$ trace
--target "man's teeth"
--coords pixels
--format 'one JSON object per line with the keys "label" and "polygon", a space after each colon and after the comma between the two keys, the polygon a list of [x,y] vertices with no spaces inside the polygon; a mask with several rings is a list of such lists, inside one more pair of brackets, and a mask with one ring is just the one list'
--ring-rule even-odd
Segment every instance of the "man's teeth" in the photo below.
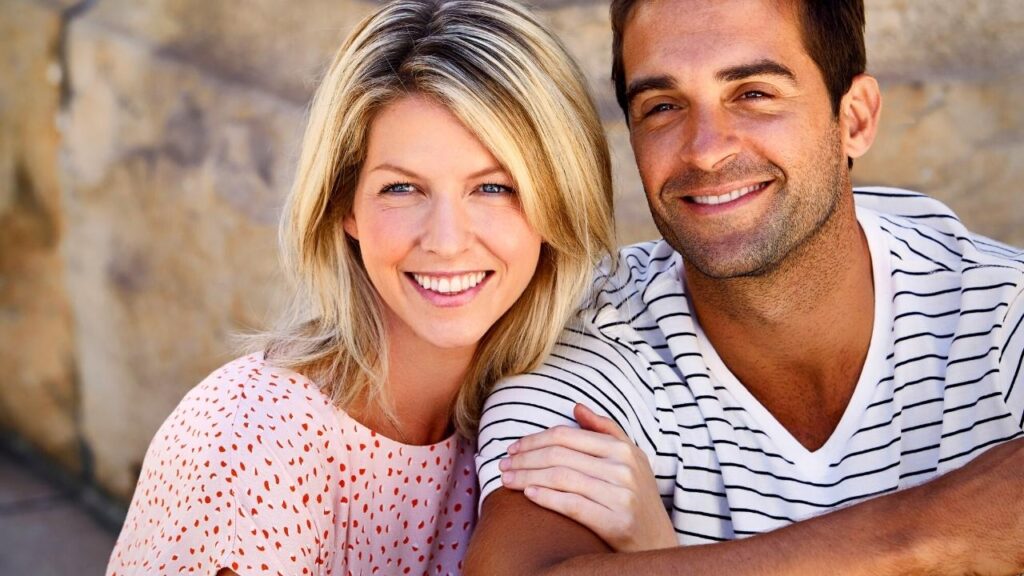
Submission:
{"label": "man's teeth", "polygon": [[694,202],[699,204],[714,205],[733,201],[749,193],[763,188],[766,184],[761,183],[734,190],[728,193],[717,196],[693,196],[691,197]]}
{"label": "man's teeth", "polygon": [[486,277],[486,272],[474,272],[453,276],[447,276],[441,277],[422,274],[413,274],[412,276],[419,285],[425,289],[444,294],[449,294],[462,292],[475,287]]}

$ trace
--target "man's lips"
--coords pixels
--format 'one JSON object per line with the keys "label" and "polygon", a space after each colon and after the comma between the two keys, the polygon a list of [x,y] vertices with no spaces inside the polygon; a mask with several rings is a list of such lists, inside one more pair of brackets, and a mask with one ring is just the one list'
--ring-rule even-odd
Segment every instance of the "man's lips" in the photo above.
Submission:
{"label": "man's lips", "polygon": [[716,189],[703,190],[698,194],[690,194],[683,196],[684,202],[697,205],[714,206],[733,202],[750,194],[762,191],[770,185],[772,181],[764,181],[754,183],[738,185],[730,185]]}

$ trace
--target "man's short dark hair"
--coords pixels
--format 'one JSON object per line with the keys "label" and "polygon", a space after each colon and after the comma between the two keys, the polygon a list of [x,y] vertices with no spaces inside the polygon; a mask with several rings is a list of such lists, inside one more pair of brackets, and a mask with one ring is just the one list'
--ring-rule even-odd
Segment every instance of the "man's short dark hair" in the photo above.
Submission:
{"label": "man's short dark hair", "polygon": [[[795,5],[800,14],[802,38],[805,49],[821,72],[830,97],[833,113],[838,116],[841,99],[851,86],[853,78],[866,71],[866,53],[864,41],[864,0],[798,0]],[[633,9],[640,0],[612,0],[610,9],[613,34],[613,48],[612,77],[618,102],[628,119],[625,78],[622,54],[624,29]]]}

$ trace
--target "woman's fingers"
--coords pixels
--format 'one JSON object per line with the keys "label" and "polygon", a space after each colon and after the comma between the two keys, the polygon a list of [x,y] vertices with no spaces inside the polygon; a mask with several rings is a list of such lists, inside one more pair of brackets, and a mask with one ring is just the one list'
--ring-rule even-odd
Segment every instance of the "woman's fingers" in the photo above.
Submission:
{"label": "woman's fingers", "polygon": [[574,408],[574,417],[583,429],[610,435],[619,440],[628,442],[629,438],[621,428],[611,419],[597,414],[588,407],[578,402]]}
{"label": "woman's fingers", "polygon": [[503,473],[503,483],[510,487],[514,487],[505,482],[506,474],[510,479],[514,473],[538,470],[561,469],[571,469],[589,477],[619,486],[632,487],[633,475],[628,463],[591,456],[562,446],[550,446],[520,453],[499,462],[499,468]]}
{"label": "woman's fingers", "polygon": [[522,490],[533,487],[540,487],[564,493],[574,494],[608,510],[622,509],[631,491],[599,478],[591,476],[569,467],[554,467],[534,470],[517,470],[502,474],[502,481],[506,488]]}
{"label": "woman's fingers", "polygon": [[597,457],[606,457],[612,455],[616,449],[615,445],[620,443],[617,439],[605,433],[579,429],[568,426],[556,426],[543,431],[523,437],[509,446],[508,451],[510,455],[552,446],[561,446]]}
{"label": "woman's fingers", "polygon": [[523,437],[509,446],[508,451],[510,455],[525,451],[556,445],[562,446],[598,457],[612,457],[622,459],[629,457],[626,450],[632,443],[622,429],[611,419],[597,414],[583,404],[577,404],[574,408],[574,416],[582,428],[575,428],[568,426],[555,426],[541,432]]}
{"label": "woman's fingers", "polygon": [[540,486],[530,486],[524,492],[525,496],[531,501],[540,506],[561,514],[585,526],[593,528],[608,525],[613,518],[614,513],[605,507],[577,494],[559,491]]}
{"label": "woman's fingers", "polygon": [[523,491],[530,500],[539,505],[567,516],[592,530],[617,551],[635,551],[676,545],[676,535],[664,506],[647,456],[632,443],[620,427],[612,420],[597,414],[585,406],[578,404],[574,407],[574,415],[581,428],[558,426],[520,439],[508,448],[509,457],[499,462],[503,485],[507,488]]}
{"label": "woman's fingers", "polygon": [[543,507],[565,515],[592,530],[616,551],[634,551],[674,545],[674,531],[663,508],[660,508],[660,516],[649,517],[641,513],[643,508],[632,490],[628,490],[581,475],[575,471],[566,469],[549,469],[522,473],[527,484],[523,492],[529,500]]}

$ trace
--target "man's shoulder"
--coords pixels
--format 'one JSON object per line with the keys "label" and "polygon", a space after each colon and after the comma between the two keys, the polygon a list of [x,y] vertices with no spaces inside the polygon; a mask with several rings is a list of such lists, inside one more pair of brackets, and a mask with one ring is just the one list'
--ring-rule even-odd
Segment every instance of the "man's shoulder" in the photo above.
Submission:
{"label": "man's shoulder", "polygon": [[643,290],[672,271],[676,272],[675,276],[666,276],[678,280],[681,261],[680,255],[663,239],[659,239],[623,246],[613,255],[604,259],[597,268],[594,279],[594,287],[595,298],[591,303],[599,307],[604,304],[619,305],[639,290]]}
{"label": "man's shoulder", "polygon": [[880,230],[891,239],[890,246],[898,265],[913,276],[920,275],[925,269],[961,275],[967,283],[975,278],[985,278],[1024,287],[1024,250],[989,238],[968,229],[953,210],[941,201],[921,193],[896,188],[876,187],[865,187],[854,189],[855,200],[859,211],[867,211],[877,216]]}

